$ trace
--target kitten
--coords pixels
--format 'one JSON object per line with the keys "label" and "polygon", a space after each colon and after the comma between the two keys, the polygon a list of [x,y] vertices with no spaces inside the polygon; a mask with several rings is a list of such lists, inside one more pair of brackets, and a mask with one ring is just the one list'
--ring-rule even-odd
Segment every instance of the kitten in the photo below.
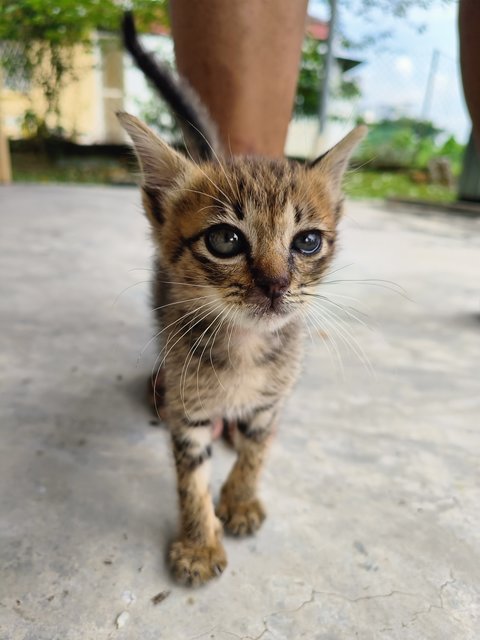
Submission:
{"label": "kitten", "polygon": [[[256,492],[268,445],[282,406],[297,377],[301,361],[303,325],[312,295],[334,256],[337,224],[342,210],[341,181],[352,151],[365,134],[365,127],[358,127],[312,165],[259,158],[212,158],[198,164],[180,155],[133,116],[119,112],[119,120],[131,138],[143,172],[142,197],[157,252],[154,281],[154,307],[161,329],[160,359],[164,378],[164,411],[170,431],[177,476],[180,516],[180,533],[168,554],[174,576],[181,582],[197,586],[222,573],[228,563],[222,543],[223,528],[236,535],[252,534],[261,526],[266,514]],[[212,452],[212,423],[222,418],[236,422],[233,441],[238,457],[222,488],[216,513],[209,490],[209,469]]]}

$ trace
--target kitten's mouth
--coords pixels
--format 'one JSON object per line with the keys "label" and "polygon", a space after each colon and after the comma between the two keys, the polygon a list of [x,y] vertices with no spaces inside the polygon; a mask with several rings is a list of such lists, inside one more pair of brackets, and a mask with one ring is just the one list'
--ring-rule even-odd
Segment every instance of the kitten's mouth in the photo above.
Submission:
{"label": "kitten's mouth", "polygon": [[265,313],[271,315],[284,315],[287,310],[286,306],[284,302],[281,298],[275,298],[270,300],[266,307]]}
{"label": "kitten's mouth", "polygon": [[291,315],[293,311],[292,306],[287,299],[287,290],[280,293],[274,292],[261,292],[257,289],[249,292],[244,299],[248,306],[251,314],[255,319],[266,318],[277,318]]}
{"label": "kitten's mouth", "polygon": [[266,299],[260,303],[256,302],[253,311],[253,315],[257,318],[261,318],[263,317],[267,318],[284,317],[291,314],[293,310],[292,310],[291,306],[286,304],[282,297],[276,297],[278,298]]}
{"label": "kitten's mouth", "polygon": [[262,295],[257,291],[250,291],[245,295],[237,298],[237,302],[235,306],[241,313],[236,317],[241,322],[246,322],[248,326],[260,325],[269,327],[282,325],[296,314],[297,310],[296,306],[291,301],[286,299],[287,296],[283,295],[271,296]]}

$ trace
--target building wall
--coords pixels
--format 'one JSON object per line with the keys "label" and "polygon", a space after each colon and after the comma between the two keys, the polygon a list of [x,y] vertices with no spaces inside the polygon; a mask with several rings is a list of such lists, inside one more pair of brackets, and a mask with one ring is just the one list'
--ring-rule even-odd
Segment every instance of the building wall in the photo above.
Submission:
{"label": "building wall", "polygon": [[96,46],[89,50],[79,48],[75,51],[74,64],[76,78],[65,87],[60,96],[60,126],[64,129],[68,136],[72,136],[77,142],[93,142],[100,132],[96,106],[98,99],[99,90],[96,80]]}
{"label": "building wall", "polygon": [[102,141],[112,143],[124,142],[126,136],[115,115],[117,111],[124,109],[124,50],[119,38],[107,36],[101,36],[98,41],[98,54],[100,65],[97,69],[99,75],[97,79],[98,91],[98,105]]}
{"label": "building wall", "polygon": [[[62,91],[59,100],[60,116],[59,123],[68,136],[82,143],[123,142],[124,136],[115,116],[115,111],[123,109],[123,55],[118,38],[95,35],[92,48],[77,47],[74,51],[74,77]],[[22,137],[21,123],[26,110],[31,109],[40,117],[45,112],[46,102],[41,89],[35,88],[25,92],[16,91],[4,86],[1,95],[4,126],[7,136],[13,138]],[[55,126],[58,120],[53,115],[48,120],[49,126]]]}

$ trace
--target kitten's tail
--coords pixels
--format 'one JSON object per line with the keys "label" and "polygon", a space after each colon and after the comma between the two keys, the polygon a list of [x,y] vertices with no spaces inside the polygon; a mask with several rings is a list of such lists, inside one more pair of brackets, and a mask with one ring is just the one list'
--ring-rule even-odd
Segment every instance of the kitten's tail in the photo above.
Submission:
{"label": "kitten's tail", "polygon": [[153,85],[160,96],[166,101],[179,123],[187,139],[194,147],[199,158],[203,160],[210,160],[215,159],[215,154],[221,154],[221,148],[216,127],[209,115],[207,110],[194,90],[181,78],[173,74],[166,64],[156,59],[153,54],[147,52],[139,41],[132,12],[127,10],[124,15],[122,23],[122,29],[124,44],[139,68]]}

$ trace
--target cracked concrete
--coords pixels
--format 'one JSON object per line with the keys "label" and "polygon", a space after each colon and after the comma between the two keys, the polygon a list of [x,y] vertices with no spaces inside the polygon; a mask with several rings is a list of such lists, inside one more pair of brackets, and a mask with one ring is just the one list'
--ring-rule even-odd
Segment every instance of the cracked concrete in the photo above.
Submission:
{"label": "cracked concrete", "polygon": [[[153,344],[138,358],[151,333],[147,290],[151,251],[136,189],[17,186],[0,190],[2,277],[0,495],[0,640],[180,639],[263,640],[478,639],[480,626],[480,392],[480,233],[480,222],[369,203],[350,203],[343,230],[343,249],[323,293],[349,308],[332,329],[334,304],[324,308],[321,334],[312,326],[303,376],[285,411],[261,487],[270,516],[258,536],[242,541],[226,538],[229,565],[223,578],[195,592],[172,585],[164,564],[164,549],[175,531],[176,513],[173,469],[165,429],[154,425],[143,398],[145,381],[154,360]],[[213,492],[217,491],[232,461],[232,453],[218,443],[214,453]],[[152,596],[170,589],[170,596],[154,606]]]}

